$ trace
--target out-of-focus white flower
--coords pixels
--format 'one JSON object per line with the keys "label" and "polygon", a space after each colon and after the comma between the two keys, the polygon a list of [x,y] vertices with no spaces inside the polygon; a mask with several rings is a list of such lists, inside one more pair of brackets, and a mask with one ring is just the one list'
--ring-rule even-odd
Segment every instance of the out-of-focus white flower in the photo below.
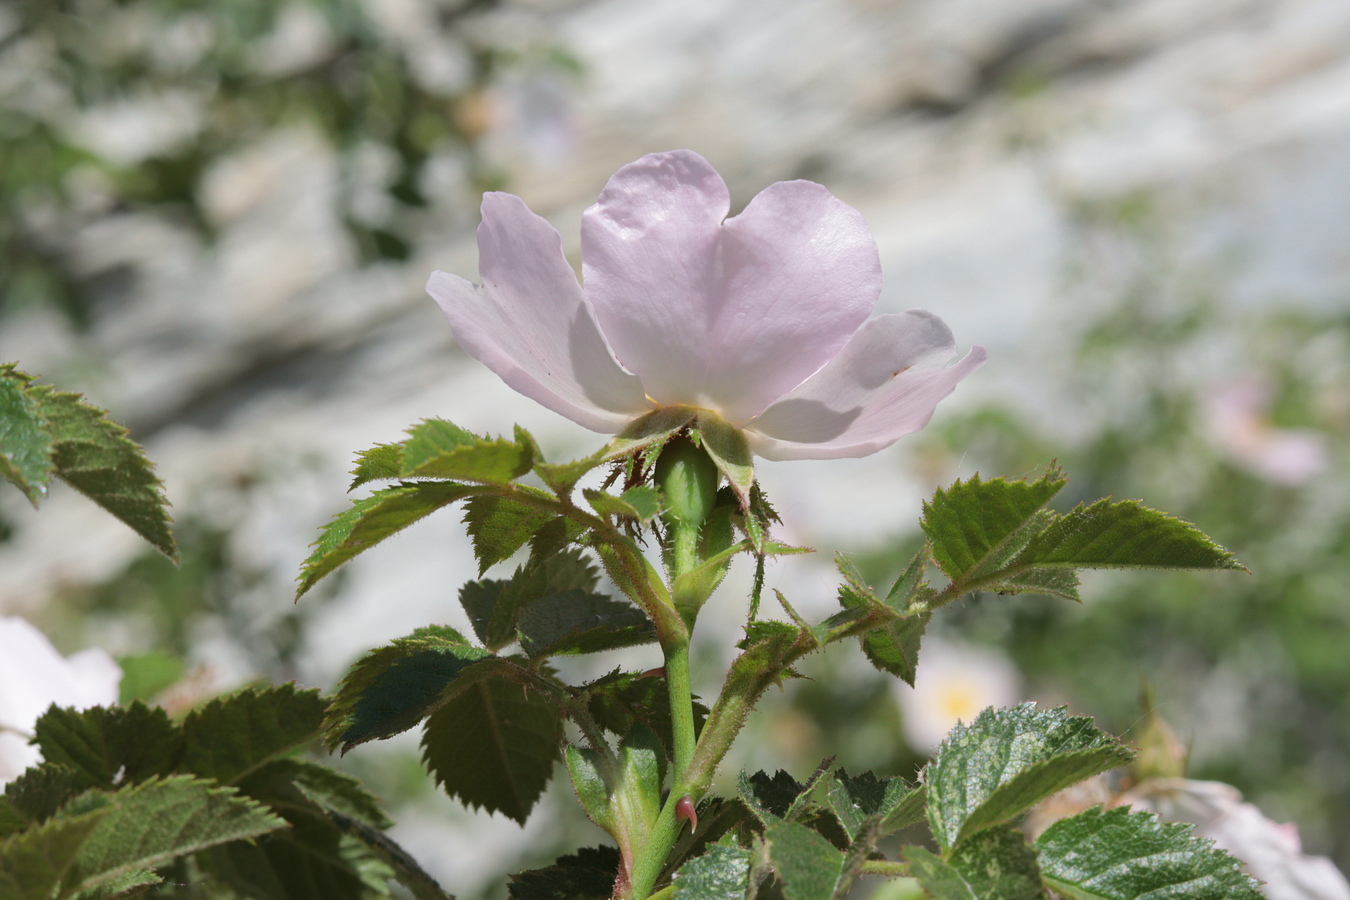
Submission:
{"label": "out-of-focus white flower", "polygon": [[1019,700],[1020,675],[1009,659],[988,647],[933,640],[924,643],[913,689],[897,679],[895,688],[902,715],[902,727],[909,743],[918,751],[931,754],[938,747],[958,721],[968,724],[986,707],[1010,707]]}
{"label": "out-of-focus white flower", "polygon": [[1328,858],[1303,855],[1297,827],[1292,824],[1279,824],[1265,817],[1255,805],[1243,802],[1240,792],[1225,783],[1177,779],[1149,779],[1121,797],[1117,803],[1151,810],[1168,820],[1194,823],[1197,835],[1213,839],[1217,845],[1245,863],[1249,874],[1265,883],[1263,893],[1271,900],[1350,900],[1350,883]]}
{"label": "out-of-focus white flower", "polygon": [[0,617],[0,785],[9,781],[40,760],[39,750],[28,743],[37,719],[52,704],[83,709],[99,705],[111,705],[117,701],[122,670],[103,649],[89,648],[64,659],[42,633],[25,620],[15,617]]}
{"label": "out-of-focus white flower", "polygon": [[1275,428],[1268,422],[1267,413],[1271,400],[1271,386],[1264,381],[1250,379],[1227,384],[1213,391],[1205,400],[1205,414],[1211,436],[1221,452],[1235,464],[1275,484],[1296,486],[1323,472],[1328,466],[1327,438],[1324,434],[1312,429]]}

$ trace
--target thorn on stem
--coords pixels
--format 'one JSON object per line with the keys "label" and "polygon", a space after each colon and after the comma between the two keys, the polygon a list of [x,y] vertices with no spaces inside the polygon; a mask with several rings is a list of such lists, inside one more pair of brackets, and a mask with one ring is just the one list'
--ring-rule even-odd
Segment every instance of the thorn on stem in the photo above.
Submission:
{"label": "thorn on stem", "polygon": [[691,832],[697,830],[698,822],[698,817],[692,799],[689,795],[686,795],[677,802],[676,811],[677,818],[681,818],[689,821],[691,828]]}

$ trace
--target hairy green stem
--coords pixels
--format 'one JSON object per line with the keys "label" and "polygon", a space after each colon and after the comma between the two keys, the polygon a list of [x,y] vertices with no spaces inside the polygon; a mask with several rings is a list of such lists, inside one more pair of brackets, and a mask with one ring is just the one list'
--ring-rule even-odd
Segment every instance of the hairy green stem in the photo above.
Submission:
{"label": "hairy green stem", "polygon": [[689,663],[689,647],[687,642],[668,644],[665,648],[665,660],[666,680],[672,721],[674,768],[672,783],[678,785],[684,782],[686,772],[694,754],[697,739],[693,715]]}

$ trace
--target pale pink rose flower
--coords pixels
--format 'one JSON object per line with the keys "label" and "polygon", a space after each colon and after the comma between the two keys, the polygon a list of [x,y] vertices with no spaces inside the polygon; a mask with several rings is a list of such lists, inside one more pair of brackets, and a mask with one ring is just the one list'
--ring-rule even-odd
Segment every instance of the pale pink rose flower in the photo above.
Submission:
{"label": "pale pink rose flower", "polygon": [[117,703],[122,670],[104,650],[89,647],[64,659],[42,633],[25,620],[15,617],[0,617],[0,784],[6,783],[40,760],[39,750],[29,744],[36,721],[52,704],[80,709]]}
{"label": "pale pink rose flower", "polygon": [[1277,823],[1265,817],[1255,805],[1243,802],[1240,792],[1228,784],[1184,779],[1152,779],[1142,783],[1117,802],[1151,810],[1167,820],[1196,824],[1196,835],[1213,839],[1216,845],[1244,862],[1250,875],[1265,883],[1261,892],[1271,900],[1350,900],[1350,883],[1328,858],[1303,854],[1296,825]]}
{"label": "pale pink rose flower", "polygon": [[1271,388],[1267,382],[1250,379],[1227,384],[1212,391],[1205,399],[1204,410],[1210,433],[1219,450],[1235,464],[1274,484],[1296,486],[1324,472],[1329,464],[1326,435],[1313,429],[1276,428],[1268,421],[1267,412],[1271,402]]}
{"label": "pale pink rose flower", "polygon": [[993,648],[944,640],[930,639],[924,642],[922,659],[912,688],[898,679],[894,682],[895,695],[901,711],[901,726],[907,740],[915,750],[926,754],[934,752],[957,723],[969,724],[987,707],[1001,708],[1013,706],[1020,701],[1020,674],[1008,658]]}
{"label": "pale pink rose flower", "polygon": [[956,344],[945,322],[921,309],[869,318],[880,293],[881,275],[878,248],[861,214],[813,182],[795,181],[771,184],[731,219],[728,188],[710,164],[695,152],[679,150],[646,156],[616,172],[581,221],[583,288],[565,258],[559,233],[512,194],[485,194],[478,237],[482,286],[443,272],[434,272],[426,287],[448,319],[460,345],[517,391],[590,430],[613,434],[653,408],[680,406],[708,409],[744,431],[755,453],[772,460],[866,456],[925,426],[940,401],[987,358],[978,346],[953,366]]}

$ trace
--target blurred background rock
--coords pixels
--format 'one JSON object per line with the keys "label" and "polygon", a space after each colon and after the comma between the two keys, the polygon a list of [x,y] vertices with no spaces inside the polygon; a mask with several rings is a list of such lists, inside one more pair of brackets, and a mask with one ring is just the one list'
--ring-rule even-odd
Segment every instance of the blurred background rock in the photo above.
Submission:
{"label": "blurred background rock", "polygon": [[[0,7],[0,357],[110,408],[156,458],[174,506],[185,565],[176,571],[93,506],[61,489],[36,513],[13,491],[0,493],[0,612],[35,618],[68,650],[95,643],[128,661],[127,691],[180,703],[260,677],[331,688],[356,654],[431,620],[463,625],[455,592],[476,570],[454,515],[437,516],[364,556],[317,596],[292,605],[292,580],[318,527],[342,507],[351,456],[430,415],[485,433],[527,426],[553,458],[588,452],[600,439],[518,397],[459,350],[422,285],[433,268],[474,276],[477,203],[482,190],[508,188],[555,222],[576,262],[579,216],[615,168],[651,150],[692,147],[727,177],[737,207],[772,180],[811,178],[862,210],[878,237],[886,282],[880,312],[922,305],[946,317],[961,345],[986,344],[992,362],[942,406],[927,431],[864,461],[760,464],[790,540],[818,547],[818,558],[774,567],[769,580],[806,612],[832,608],[831,553],[850,551],[877,582],[894,576],[914,546],[920,499],[960,474],[1031,475],[1056,456],[1072,478],[1069,500],[1132,496],[1196,522],[1246,561],[1253,576],[1108,576],[1085,586],[1085,603],[987,596],[939,618],[935,654],[962,641],[1008,657],[1004,690],[1096,715],[1103,727],[1130,736],[1143,677],[1189,747],[1193,776],[1236,783],[1273,818],[1299,822],[1305,847],[1350,866],[1350,4],[1337,0],[559,0],[457,3],[428,0],[11,0]],[[738,764],[806,774],[831,751],[844,765],[909,776],[922,761],[923,738],[906,738],[894,688],[847,652],[811,659],[802,680],[770,699],[739,748]],[[431,793],[407,739],[348,758],[396,805],[403,841],[460,896],[501,896],[500,874],[597,839],[569,801],[541,807],[520,840],[512,823],[463,811]],[[708,692],[743,612],[732,583],[701,641]]]}

